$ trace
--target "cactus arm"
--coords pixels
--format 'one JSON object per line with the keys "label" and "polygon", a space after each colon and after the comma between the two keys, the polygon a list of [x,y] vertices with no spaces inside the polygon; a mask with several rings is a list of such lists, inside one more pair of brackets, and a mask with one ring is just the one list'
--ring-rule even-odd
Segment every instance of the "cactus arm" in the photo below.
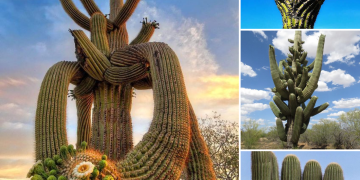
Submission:
{"label": "cactus arm", "polygon": [[128,67],[111,67],[107,69],[104,75],[105,80],[110,83],[115,85],[124,84],[131,82],[140,80],[144,78],[148,75],[148,65],[146,64],[141,63],[137,63],[133,65]]}
{"label": "cactus arm", "polygon": [[95,0],[80,0],[83,5],[90,16],[91,16],[95,13],[97,12],[102,14],[101,10],[98,7],[94,1]]}
{"label": "cactus arm", "polygon": [[288,85],[288,89],[291,96],[291,93],[294,93],[295,95],[295,85],[293,80],[291,79],[290,79],[287,81]]}
{"label": "cactus arm", "polygon": [[315,160],[311,160],[307,162],[304,168],[303,175],[303,180],[322,180],[322,173],[320,164],[316,161]]}
{"label": "cactus arm", "polygon": [[336,163],[331,163],[326,167],[324,176],[323,180],[344,180],[343,171],[340,165]]}
{"label": "cactus arm", "polygon": [[317,96],[313,96],[313,98],[312,96],[308,104],[304,110],[304,119],[306,119],[310,118],[311,114],[311,113],[313,110],[315,105],[318,98]]}
{"label": "cactus arm", "polygon": [[310,65],[306,67],[308,71],[308,72],[312,70],[314,68],[315,60],[314,60]]}
{"label": "cactus arm", "polygon": [[317,50],[317,56],[316,54],[314,69],[307,85],[303,91],[304,97],[299,99],[300,102],[305,102],[312,94],[315,90],[317,86],[318,81],[320,76],[322,64],[323,57],[323,53],[325,40],[325,35],[320,35],[319,42]]}
{"label": "cactus arm", "polygon": [[76,148],[80,148],[83,141],[88,142],[92,141],[91,140],[91,110],[94,98],[92,93],[81,97],[77,97],[76,99],[77,115],[78,119],[77,128],[77,139]]}
{"label": "cactus arm", "polygon": [[39,93],[37,107],[35,121],[35,136],[36,144],[35,146],[36,160],[43,160],[54,155],[59,153],[58,149],[59,150],[62,145],[67,145],[66,120],[66,108],[68,91],[68,87],[73,77],[79,70],[79,66],[77,62],[67,62],[63,61],[56,64],[51,67],[47,72],[41,85],[40,91]]}
{"label": "cactus arm", "polygon": [[277,90],[277,92],[279,92],[283,99],[288,99],[289,95],[289,93],[286,89],[286,87],[282,82],[279,75],[279,70],[276,62],[275,53],[274,47],[270,45],[269,50],[270,68],[273,81]]}
{"label": "cactus arm", "polygon": [[274,153],[272,152],[270,152],[271,154],[272,170],[271,175],[271,177],[272,175],[271,180],[279,180],[279,171],[277,159]]}
{"label": "cactus arm", "polygon": [[298,74],[296,80],[295,79],[296,86],[300,86],[299,85],[301,81],[302,74]]}
{"label": "cactus arm", "polygon": [[300,137],[300,133],[303,123],[303,111],[302,107],[297,107],[295,116],[295,120],[293,129],[293,133],[291,138],[291,142],[294,144],[298,144],[297,143]]}
{"label": "cactus arm", "polygon": [[60,0],[61,4],[62,4],[63,8],[66,12],[75,22],[77,24],[81,27],[89,31],[90,31],[90,19],[78,10],[76,6],[75,5],[72,0]]}
{"label": "cactus arm", "polygon": [[[88,94],[92,93],[92,92],[94,88],[97,83],[95,79],[94,79],[89,76],[87,76],[74,88],[74,94],[76,98],[81,97]],[[89,142],[91,141],[87,141],[85,142]]]}
{"label": "cactus arm", "polygon": [[307,68],[304,68],[303,71],[300,83],[298,87],[301,88],[302,91],[305,87],[307,82],[307,81],[309,77],[308,75],[308,71]]}
{"label": "cactus arm", "polygon": [[280,79],[285,79],[285,77],[283,73],[283,67],[286,62],[284,61],[286,60],[281,60],[279,63],[279,73]]}
{"label": "cactus arm", "polygon": [[111,65],[109,61],[103,53],[98,50],[95,46],[88,38],[83,31],[79,30],[73,30],[71,32],[74,37],[75,44],[78,61],[79,61],[82,68],[93,78],[97,80],[102,81],[104,77],[103,78],[103,73],[104,75],[106,69],[111,66]]}
{"label": "cactus arm", "polygon": [[282,115],[280,111],[275,104],[271,101],[270,104],[271,109],[275,116],[283,120],[286,120],[286,116]]}
{"label": "cactus arm", "polygon": [[216,177],[215,173],[213,170],[213,165],[209,155],[208,148],[201,134],[200,130],[198,126],[198,122],[195,114],[190,102],[189,103],[190,124],[191,130],[191,138],[189,156],[188,154],[187,171],[188,179],[195,179],[214,180]]}
{"label": "cactus arm", "polygon": [[289,97],[289,104],[288,102],[290,109],[289,107],[291,114],[292,115],[290,116],[295,117],[297,106],[298,108],[298,104],[296,100],[296,95],[293,93],[291,93]]}
{"label": "cactus arm", "polygon": [[286,142],[287,139],[285,129],[283,125],[282,120],[279,118],[277,118],[276,121],[277,130],[280,140]]}
{"label": "cactus arm", "polygon": [[114,24],[118,26],[119,27],[123,25],[130,17],[135,10],[137,6],[140,1],[141,0],[127,0],[117,15],[114,20]]}
{"label": "cactus arm", "polygon": [[273,99],[275,103],[280,110],[283,115],[287,116],[291,114],[290,111],[289,107],[282,101],[280,97],[276,96],[274,96]]}
{"label": "cactus arm", "polygon": [[267,151],[252,151],[251,154],[251,164],[252,180],[271,180],[271,169],[272,165],[271,160],[271,152]]}
{"label": "cactus arm", "polygon": [[99,13],[101,12],[96,12],[94,13],[93,13],[90,20],[91,20],[91,41],[97,49],[101,52],[107,57],[111,56],[110,55],[109,43],[108,38],[106,23],[106,19],[103,14]]}
{"label": "cactus arm", "polygon": [[311,116],[313,116],[320,113],[324,110],[329,106],[329,102],[328,104],[327,102],[315,108],[311,111]]}
{"label": "cactus arm", "polygon": [[131,45],[138,44],[148,42],[152,36],[156,28],[157,30],[159,23],[156,23],[156,21],[152,22],[147,22],[147,21],[146,17],[143,22],[142,28],[141,29],[139,33],[135,39],[129,44]]}
{"label": "cactus arm", "polygon": [[304,62],[307,56],[307,52],[304,52],[301,57],[300,56],[299,62],[302,63]]}
{"label": "cactus arm", "polygon": [[300,180],[301,178],[301,168],[299,159],[294,155],[287,155],[284,159],[282,163],[281,176],[281,180]]}

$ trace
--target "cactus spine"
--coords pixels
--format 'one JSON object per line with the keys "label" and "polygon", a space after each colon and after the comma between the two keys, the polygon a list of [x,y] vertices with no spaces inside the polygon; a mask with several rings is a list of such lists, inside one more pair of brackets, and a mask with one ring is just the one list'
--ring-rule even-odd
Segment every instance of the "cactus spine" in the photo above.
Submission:
{"label": "cactus spine", "polygon": [[325,0],[275,0],[275,2],[282,16],[283,28],[284,29],[313,29],[316,19],[321,7]]}
{"label": "cactus spine", "polygon": [[[287,148],[291,148],[296,147],[301,134],[305,132],[310,121],[310,117],[315,115],[326,109],[329,104],[325,103],[318,107],[314,108],[316,102],[318,98],[312,95],[316,88],[320,75],[322,64],[323,52],[325,39],[325,35],[320,36],[315,61],[307,66],[308,60],[306,60],[307,53],[302,49],[302,45],[304,42],[301,37],[301,31],[296,31],[294,40],[289,39],[289,42],[295,44],[289,48],[290,53],[286,60],[281,60],[278,67],[276,59],[274,47],[270,45],[269,52],[270,66],[272,78],[276,87],[271,90],[276,94],[273,98],[274,102],[270,102],[270,106],[274,114],[277,118],[276,123],[279,137],[282,141],[287,142]],[[288,121],[284,127],[282,123],[282,120]],[[310,100],[306,106],[305,103],[309,98]],[[313,70],[311,76],[309,75],[311,70]],[[286,105],[285,101],[289,101]]]}
{"label": "cactus spine", "polygon": [[[302,175],[302,180],[322,180],[322,173],[320,164],[315,160],[311,160],[306,163],[303,173],[301,173],[301,168],[299,159],[294,155],[287,155],[284,159],[282,163],[281,176],[281,180],[300,180]],[[251,164],[252,180],[279,180],[278,167],[276,157],[274,153],[269,151],[251,151]],[[324,180],[344,180],[343,173],[342,169],[340,165],[336,163],[330,163],[326,169],[324,176]]]}
{"label": "cactus spine", "polygon": [[281,175],[281,180],[301,180],[301,168],[299,159],[294,155],[287,155],[284,159],[282,164]]}
{"label": "cactus spine", "polygon": [[311,160],[306,163],[303,173],[303,180],[322,180],[322,173],[320,164],[315,160]]}
{"label": "cactus spine", "polygon": [[324,180],[344,180],[343,173],[343,171],[340,165],[336,163],[331,163],[326,167],[324,176]]}
{"label": "cactus spine", "polygon": [[[86,30],[90,31],[91,40],[80,30],[70,30],[75,43],[77,62],[61,62],[50,68],[44,79],[39,96],[36,118],[36,160],[43,160],[57,154],[65,161],[59,164],[69,166],[60,173],[68,178],[72,177],[70,169],[82,161],[72,161],[70,166],[66,159],[77,156],[73,146],[65,147],[67,143],[66,134],[66,98],[69,82],[77,86],[70,94],[76,101],[78,113],[78,137],[76,147],[81,147],[85,145],[84,140],[90,144],[88,150],[79,152],[85,156],[91,156],[90,160],[101,158],[101,154],[105,154],[109,159],[114,161],[111,176],[101,177],[107,179],[179,179],[182,170],[186,167],[190,179],[215,179],[215,175],[207,148],[198,128],[197,121],[188,98],[178,58],[169,46],[163,43],[149,43],[150,38],[160,23],[148,21],[146,17],[142,23],[142,28],[136,38],[129,44],[127,31],[125,23],[134,11],[140,0],[128,0],[124,3],[120,0],[110,0],[110,15],[108,20],[92,0],[81,0],[90,18],[80,12],[71,0],[60,0],[63,7],[70,17],[80,26]],[[133,147],[131,115],[130,117],[133,89],[152,89],[154,97],[154,116],[148,132],[144,136],[137,146]],[[99,169],[93,172],[95,179],[105,166],[104,162],[99,162]],[[91,105],[95,106],[91,113]]]}

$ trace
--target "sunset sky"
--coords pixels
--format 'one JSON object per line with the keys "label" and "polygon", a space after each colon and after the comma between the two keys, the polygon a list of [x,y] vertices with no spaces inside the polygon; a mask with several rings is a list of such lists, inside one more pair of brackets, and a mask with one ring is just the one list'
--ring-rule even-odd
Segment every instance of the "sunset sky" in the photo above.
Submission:
{"label": "sunset sky", "polygon": [[[0,56],[0,148],[0,180],[4,178],[24,178],[34,162],[34,121],[37,98],[41,82],[47,70],[55,63],[62,60],[75,61],[74,46],[73,38],[67,29],[80,29],[64,12],[59,1],[37,0],[28,1],[24,0],[1,0],[0,5]],[[196,1],[186,0],[182,1],[170,0],[165,1],[155,0],[142,0],[127,24],[130,40],[136,36],[141,27],[140,22],[144,16],[152,20],[157,20],[160,24],[160,28],[155,33],[151,41],[160,41],[169,44],[178,55],[182,67],[189,96],[198,118],[209,116],[215,111],[222,115],[222,119],[234,122],[239,121],[239,78],[238,74],[239,60],[239,17],[238,0],[220,1]],[[133,101],[132,111],[134,139],[136,144],[148,129],[152,116],[153,104],[152,91],[136,91],[136,97]],[[67,126],[69,143],[75,144],[77,122],[75,103],[69,99],[67,108]],[[108,1],[95,0],[105,15],[109,12],[109,5]],[[87,15],[79,0],[73,0],[79,9]]]}

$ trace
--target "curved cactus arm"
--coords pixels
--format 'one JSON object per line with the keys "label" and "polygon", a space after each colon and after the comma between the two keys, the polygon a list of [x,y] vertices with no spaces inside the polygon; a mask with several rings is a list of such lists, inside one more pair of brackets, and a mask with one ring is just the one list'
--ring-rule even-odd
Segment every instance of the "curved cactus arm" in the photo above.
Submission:
{"label": "curved cactus arm", "polygon": [[140,80],[144,78],[148,75],[148,64],[141,63],[137,63],[133,65],[128,67],[111,67],[107,69],[104,75],[106,81],[112,84],[118,85],[121,84],[125,84],[131,82]]}
{"label": "curved cactus arm", "polygon": [[119,27],[123,25],[130,17],[135,10],[137,6],[140,1],[141,0],[127,0],[117,15],[114,20],[114,24]]}
{"label": "curved cactus arm", "polygon": [[313,98],[312,96],[308,104],[304,110],[304,119],[306,119],[310,118],[311,114],[311,113],[313,110],[315,105],[318,98],[317,96],[313,96]]}
{"label": "curved cactus arm", "polygon": [[301,168],[299,159],[294,155],[287,155],[284,159],[282,163],[281,176],[281,180],[301,180]]}
{"label": "curved cactus arm", "polygon": [[279,70],[276,60],[275,56],[275,52],[274,47],[270,45],[269,49],[269,53],[270,67],[272,78],[276,88],[277,92],[279,92],[283,99],[288,99],[289,95],[289,93],[286,89],[286,87],[283,82],[282,82],[280,77],[279,74],[280,73]]}
{"label": "curved cactus arm", "polygon": [[213,166],[208,150],[208,148],[201,134],[198,124],[196,116],[190,102],[189,103],[190,124],[191,130],[191,138],[189,154],[188,153],[187,171],[188,179],[196,179],[211,180],[215,180],[216,176],[214,170],[213,171]]}
{"label": "curved cactus arm", "polygon": [[327,102],[315,108],[311,111],[311,116],[313,116],[320,113],[324,110],[329,106],[329,102],[328,104]]}
{"label": "curved cactus arm", "polygon": [[307,81],[309,77],[308,75],[308,71],[307,68],[304,68],[303,71],[300,83],[298,87],[301,88],[302,91],[305,87],[307,82]]}
{"label": "curved cactus arm", "polygon": [[302,107],[297,107],[295,116],[295,120],[293,129],[292,134],[291,141],[294,145],[297,144],[300,137],[300,133],[303,123],[303,111]]}
{"label": "curved cactus arm", "polygon": [[76,49],[77,58],[80,63],[80,64],[85,71],[93,78],[97,80],[102,81],[104,77],[103,78],[103,73],[104,75],[106,69],[111,66],[110,62],[104,54],[98,50],[96,46],[90,41],[83,31],[79,30],[70,31],[74,38]]}
{"label": "curved cactus arm", "polygon": [[158,24],[155,20],[152,22],[147,22],[147,18],[144,18],[143,22],[141,23],[143,24],[141,29],[139,33],[135,39],[129,44],[131,45],[143,43],[148,42],[151,38],[155,30],[155,29],[159,28],[159,22]]}
{"label": "curved cactus arm", "polygon": [[91,140],[91,111],[94,98],[92,93],[81,97],[77,97],[76,99],[77,115],[78,119],[77,130],[77,139],[76,148],[81,148],[81,144],[83,141],[88,142],[92,141]]}
{"label": "curved cactus arm", "polygon": [[279,98],[281,97],[275,96],[274,95],[273,99],[275,103],[280,110],[280,111],[283,115],[287,116],[291,114],[289,107]]}
{"label": "curved cactus arm", "polygon": [[97,12],[102,14],[101,10],[98,7],[94,1],[95,0],[80,0],[83,5],[90,16],[91,16],[95,13]]}
{"label": "curved cactus arm", "polygon": [[[151,77],[150,77],[146,77],[138,81],[133,82],[132,85],[135,89],[142,90],[150,89],[152,88],[152,84]],[[148,75],[150,76],[150,74]]]}
{"label": "curved cactus arm", "polygon": [[338,163],[331,163],[326,167],[324,176],[323,180],[344,180],[343,171],[341,167]]}
{"label": "curved cactus arm", "polygon": [[288,102],[290,111],[292,117],[295,117],[297,106],[298,108],[298,104],[296,100],[296,95],[293,93],[291,93],[289,97],[289,104]]}
{"label": "curved cactus arm", "polygon": [[314,69],[308,83],[303,91],[303,93],[304,97],[299,99],[298,99],[300,103],[304,102],[308,99],[309,99],[317,87],[317,85],[320,75],[322,66],[323,54],[325,39],[325,35],[320,35],[315,61]]}
{"label": "curved cactus arm", "polygon": [[279,118],[277,118],[276,121],[277,130],[280,140],[286,142],[287,138],[284,126],[281,119]]}
{"label": "curved cactus arm", "polygon": [[90,20],[91,20],[91,42],[96,46],[99,51],[103,53],[106,57],[109,57],[110,55],[110,51],[108,37],[106,25],[106,19],[103,14],[100,13],[100,12],[97,12],[93,13]]}
{"label": "curved cactus arm", "polygon": [[315,160],[311,160],[307,162],[304,168],[303,175],[303,180],[322,180],[322,173],[320,164],[316,161]]}
{"label": "curved cactus arm", "polygon": [[301,57],[300,56],[299,62],[302,63],[306,60],[307,54],[307,52],[304,52]]}
{"label": "curved cactus arm", "polygon": [[[92,93],[92,92],[94,88],[97,83],[97,81],[89,76],[87,76],[75,87],[73,92],[74,92],[75,97],[78,98],[89,94]],[[89,142],[91,141],[87,141],[85,142]]]}
{"label": "curved cactus arm", "polygon": [[39,94],[38,99],[35,121],[35,141],[36,147],[35,151],[36,155],[36,160],[43,160],[54,155],[59,153],[59,150],[62,145],[67,145],[66,120],[66,106],[67,102],[68,88],[69,84],[74,76],[80,68],[77,62],[68,62],[64,61],[56,64],[51,67],[47,72],[42,83]]}
{"label": "curved cactus arm", "polygon": [[271,180],[272,168],[272,161],[271,152],[267,151],[252,151],[251,154],[251,164],[252,180]]}
{"label": "curved cactus arm", "polygon": [[66,12],[74,21],[77,24],[81,27],[89,31],[90,31],[90,20],[87,16],[80,12],[73,2],[72,0],[60,0],[61,4],[62,4],[63,8]]}
{"label": "curved cactus arm", "polygon": [[280,111],[278,107],[277,109],[277,106],[271,101],[270,103],[270,107],[275,116],[283,120],[286,120],[287,119],[285,115],[283,115]]}
{"label": "curved cactus arm", "polygon": [[281,79],[285,79],[285,77],[283,73],[284,73],[283,70],[284,64],[286,64],[285,60],[281,60],[279,63],[279,75]]}

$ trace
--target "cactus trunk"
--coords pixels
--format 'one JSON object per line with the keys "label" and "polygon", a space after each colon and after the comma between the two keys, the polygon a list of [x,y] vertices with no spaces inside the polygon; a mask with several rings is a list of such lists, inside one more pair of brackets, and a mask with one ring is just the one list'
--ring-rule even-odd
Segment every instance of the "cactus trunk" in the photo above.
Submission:
{"label": "cactus trunk", "polygon": [[[279,136],[282,141],[286,141],[287,148],[296,148],[301,134],[305,132],[310,121],[310,117],[317,114],[326,109],[329,104],[326,103],[316,108],[314,108],[317,98],[316,96],[311,97],[317,86],[321,70],[325,38],[324,34],[320,36],[315,61],[308,66],[307,67],[308,60],[306,60],[307,53],[302,49],[302,45],[304,42],[301,37],[301,31],[296,31],[294,40],[289,39],[289,42],[295,44],[289,48],[290,53],[286,60],[281,60],[278,66],[275,56],[275,49],[270,44],[269,52],[270,68],[273,81],[275,86],[272,90],[275,94],[273,98],[274,102],[270,102],[270,106],[274,114],[277,118],[276,123]],[[281,120],[287,121],[284,129]],[[309,71],[313,69],[313,72],[309,78]],[[306,106],[305,103],[309,98],[310,100]],[[288,101],[287,104],[283,101]]]}

